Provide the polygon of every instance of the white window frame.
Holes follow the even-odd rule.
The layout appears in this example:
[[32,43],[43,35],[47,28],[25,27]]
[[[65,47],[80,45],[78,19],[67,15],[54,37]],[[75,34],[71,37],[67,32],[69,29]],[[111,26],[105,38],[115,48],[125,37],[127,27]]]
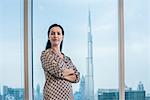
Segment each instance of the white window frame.
[[[33,91],[34,93],[33,84],[33,51],[32,53],[33,49],[33,0],[24,0],[24,99],[27,100],[34,100],[33,97],[34,99]],[[125,100],[125,87],[124,68],[124,5],[124,0],[118,0],[118,40],[119,38],[118,45],[119,43],[118,47],[119,67],[119,100]]]

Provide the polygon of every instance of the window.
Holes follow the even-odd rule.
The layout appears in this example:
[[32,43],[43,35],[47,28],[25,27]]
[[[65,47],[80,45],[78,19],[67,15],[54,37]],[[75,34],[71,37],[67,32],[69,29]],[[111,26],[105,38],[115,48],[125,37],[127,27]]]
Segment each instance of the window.
[[[100,100],[111,99],[115,100],[119,100],[118,83],[118,78],[119,74],[118,69],[118,7],[118,0],[110,1],[112,0],[86,0],[78,1],[74,0],[70,1],[48,0],[29,0],[27,9],[28,7],[28,30],[31,37],[27,38],[29,43],[27,49],[31,49],[29,51],[28,57],[29,65],[32,65],[33,63],[33,74],[32,72],[32,68],[29,66],[29,78],[26,76],[27,82],[29,83],[29,87],[26,85],[28,89],[32,84],[32,80],[34,87],[34,100],[42,100],[43,88],[45,80],[44,72],[41,65],[40,57],[41,53],[45,48],[48,37],[47,38],[47,33],[49,26],[54,23],[57,23],[63,26],[65,32],[65,36],[63,46],[63,52],[72,59],[77,68],[81,74],[81,79],[79,84],[73,84],[73,88],[74,96],[75,100],[85,99],[89,93],[86,90],[87,84],[94,84],[94,98]],[[141,0],[124,0],[124,4],[125,32],[125,82],[126,86],[125,91],[125,100],[146,100],[150,98],[150,78],[147,76],[150,76],[150,61],[149,63],[150,55],[150,28],[149,30],[150,22],[150,14],[148,10],[150,6],[150,2],[147,0],[139,1]],[[23,53],[25,50],[24,45],[23,47],[25,37],[23,35],[24,24],[23,20],[24,16],[23,0],[1,0],[0,3],[0,100],[6,99],[17,100],[24,100],[24,81],[25,83],[24,74],[28,69],[24,71],[24,57]],[[90,75],[93,76],[94,82],[88,83]],[[87,69],[90,64],[94,68],[89,70]],[[31,95],[31,87],[26,93]],[[30,48],[32,40],[30,39],[33,38],[33,48]],[[92,72],[93,71],[93,74],[87,74],[88,71]],[[91,94],[89,98],[93,98]],[[88,50],[93,51],[89,53]],[[88,56],[88,54],[92,55],[94,56]],[[32,58],[32,54],[33,52],[33,61]],[[90,46],[87,44],[90,43]]]
[[0,3],[0,100],[23,100],[24,98],[24,79],[23,54],[23,4],[22,0],[1,0]]
[[[130,1],[131,0],[125,0],[125,23],[125,75],[126,93],[127,97],[126,100],[144,100],[149,93],[150,93],[150,80],[148,77],[150,62],[149,64],[150,52],[150,45],[149,47],[150,41],[149,43],[150,37],[150,32],[149,28],[150,24],[149,22],[150,18],[148,16],[149,12],[148,10],[148,6],[149,4],[147,0],[141,1],[134,0]],[[133,91],[136,92],[133,99]]]
[[[95,93],[94,95],[96,99],[99,88],[101,90],[107,90],[111,92],[111,90],[118,91],[118,42],[117,9],[117,0],[113,1],[106,0],[104,1],[96,1],[98,0],[90,1],[75,1],[77,0],[69,1],[59,1],[39,0],[37,1],[33,1],[33,48],[34,64],[33,68],[34,78],[35,98],[42,98],[42,92],[45,80],[44,72],[41,65],[40,58],[41,53],[45,48],[48,39],[47,34],[48,29],[51,24],[57,23],[63,26],[65,33],[63,47],[63,52],[71,58],[77,67],[81,74],[81,81],[77,84],[73,84],[74,95],[75,99],[80,98],[81,94],[84,92],[82,86],[84,87],[86,85],[85,81],[86,79],[87,71],[88,43],[89,18],[89,10],[91,14],[90,16],[92,37],[93,45],[93,57],[94,83]],[[118,94],[114,96],[118,99]],[[105,91],[100,91],[103,92]]]

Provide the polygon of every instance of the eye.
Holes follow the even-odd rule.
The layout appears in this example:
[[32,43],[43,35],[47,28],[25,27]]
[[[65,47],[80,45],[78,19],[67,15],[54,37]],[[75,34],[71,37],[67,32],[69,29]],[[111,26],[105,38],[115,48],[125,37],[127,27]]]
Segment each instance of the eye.
[[58,32],[56,33],[59,35],[62,33]]
[[51,32],[51,35],[54,35],[55,33],[56,32]]

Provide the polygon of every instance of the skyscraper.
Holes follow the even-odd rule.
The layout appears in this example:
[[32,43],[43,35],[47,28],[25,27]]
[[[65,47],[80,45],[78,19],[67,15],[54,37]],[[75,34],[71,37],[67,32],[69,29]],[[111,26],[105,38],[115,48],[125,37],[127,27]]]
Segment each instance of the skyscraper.
[[74,100],[86,100],[85,97],[85,77],[83,75],[80,81],[80,86],[79,84],[80,88],[79,86],[79,91],[76,91],[74,94]]
[[85,100],[85,79],[83,75],[80,82],[80,86],[79,91],[81,95],[81,96],[80,100]]
[[85,100],[94,100],[94,87],[93,72],[93,43],[92,39],[91,24],[91,14],[89,9],[88,23],[88,53],[87,62],[87,66],[86,81],[86,87],[85,85],[86,91],[85,96],[86,96]]
[[144,87],[141,81],[140,81],[138,85],[137,90],[142,91],[144,91]]

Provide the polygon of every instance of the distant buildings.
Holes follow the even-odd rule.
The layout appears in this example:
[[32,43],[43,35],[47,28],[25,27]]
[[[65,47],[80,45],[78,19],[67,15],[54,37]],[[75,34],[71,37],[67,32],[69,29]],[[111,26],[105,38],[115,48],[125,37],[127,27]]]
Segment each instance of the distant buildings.
[[85,77],[83,75],[80,81],[79,91],[76,91],[74,94],[74,100],[85,100],[86,96],[85,98]]
[[[24,100],[24,88],[11,88],[7,86],[3,86],[3,90],[2,95],[0,92],[0,100]],[[35,91],[34,92],[34,100],[43,100],[42,94],[40,90],[40,86],[39,83],[36,87]]]
[[[146,95],[143,84],[140,82],[139,83],[137,89],[138,90],[132,90],[132,88],[129,88],[125,90],[125,100],[145,100],[146,98],[145,93]],[[116,89],[98,89],[98,100],[119,100],[119,91]]]
[[3,95],[1,95],[1,99],[0,100],[24,100],[24,89],[22,88],[11,88],[7,86],[3,86]]
[[[99,89],[98,92],[98,100],[119,100],[119,93],[117,89]],[[135,91],[131,90],[128,90],[130,91],[126,91],[125,94],[125,100],[145,100],[145,91],[133,90]]]
[[119,100],[119,93],[117,89],[98,89],[98,100]]
[[[125,100],[150,100],[150,94],[145,95],[147,94],[146,93],[144,89],[144,87],[142,83],[143,82],[139,82],[138,87],[137,85],[137,90],[132,90],[132,88],[127,88],[126,86],[125,93]],[[94,99],[96,100],[119,100],[119,90],[117,89],[98,89],[97,94],[97,98]],[[80,83],[80,86],[79,91],[75,92],[74,96],[74,100],[88,100],[86,99],[85,90],[85,78],[82,76]]]
[[[146,94],[146,92],[145,92],[143,84],[140,81],[137,87],[137,90],[132,90],[132,88],[126,88],[125,95],[125,100],[150,100],[150,94]],[[7,86],[3,86],[3,90],[0,94],[0,100],[24,100],[24,89],[22,88],[11,88]],[[119,94],[118,89],[98,89],[96,97],[94,100],[119,100]],[[79,91],[76,91],[74,94],[74,100],[87,100],[86,98],[85,91],[86,93],[85,85],[86,85],[85,81],[85,77],[83,76],[82,76],[79,87]],[[40,86],[38,83],[34,91],[34,100],[43,100],[43,98]]]
[[150,100],[150,94],[147,94],[145,100]]
[[0,93],[0,100],[2,100],[2,95]]
[[144,91],[144,87],[142,83],[143,82],[139,82],[137,89],[137,90],[142,91]]
[[34,92],[34,100],[43,100],[42,94],[40,90],[40,85],[38,83]]
[[[74,93],[74,100],[82,100],[82,99],[80,99],[81,98],[81,92],[77,91]],[[84,99],[83,99],[84,100]]]

